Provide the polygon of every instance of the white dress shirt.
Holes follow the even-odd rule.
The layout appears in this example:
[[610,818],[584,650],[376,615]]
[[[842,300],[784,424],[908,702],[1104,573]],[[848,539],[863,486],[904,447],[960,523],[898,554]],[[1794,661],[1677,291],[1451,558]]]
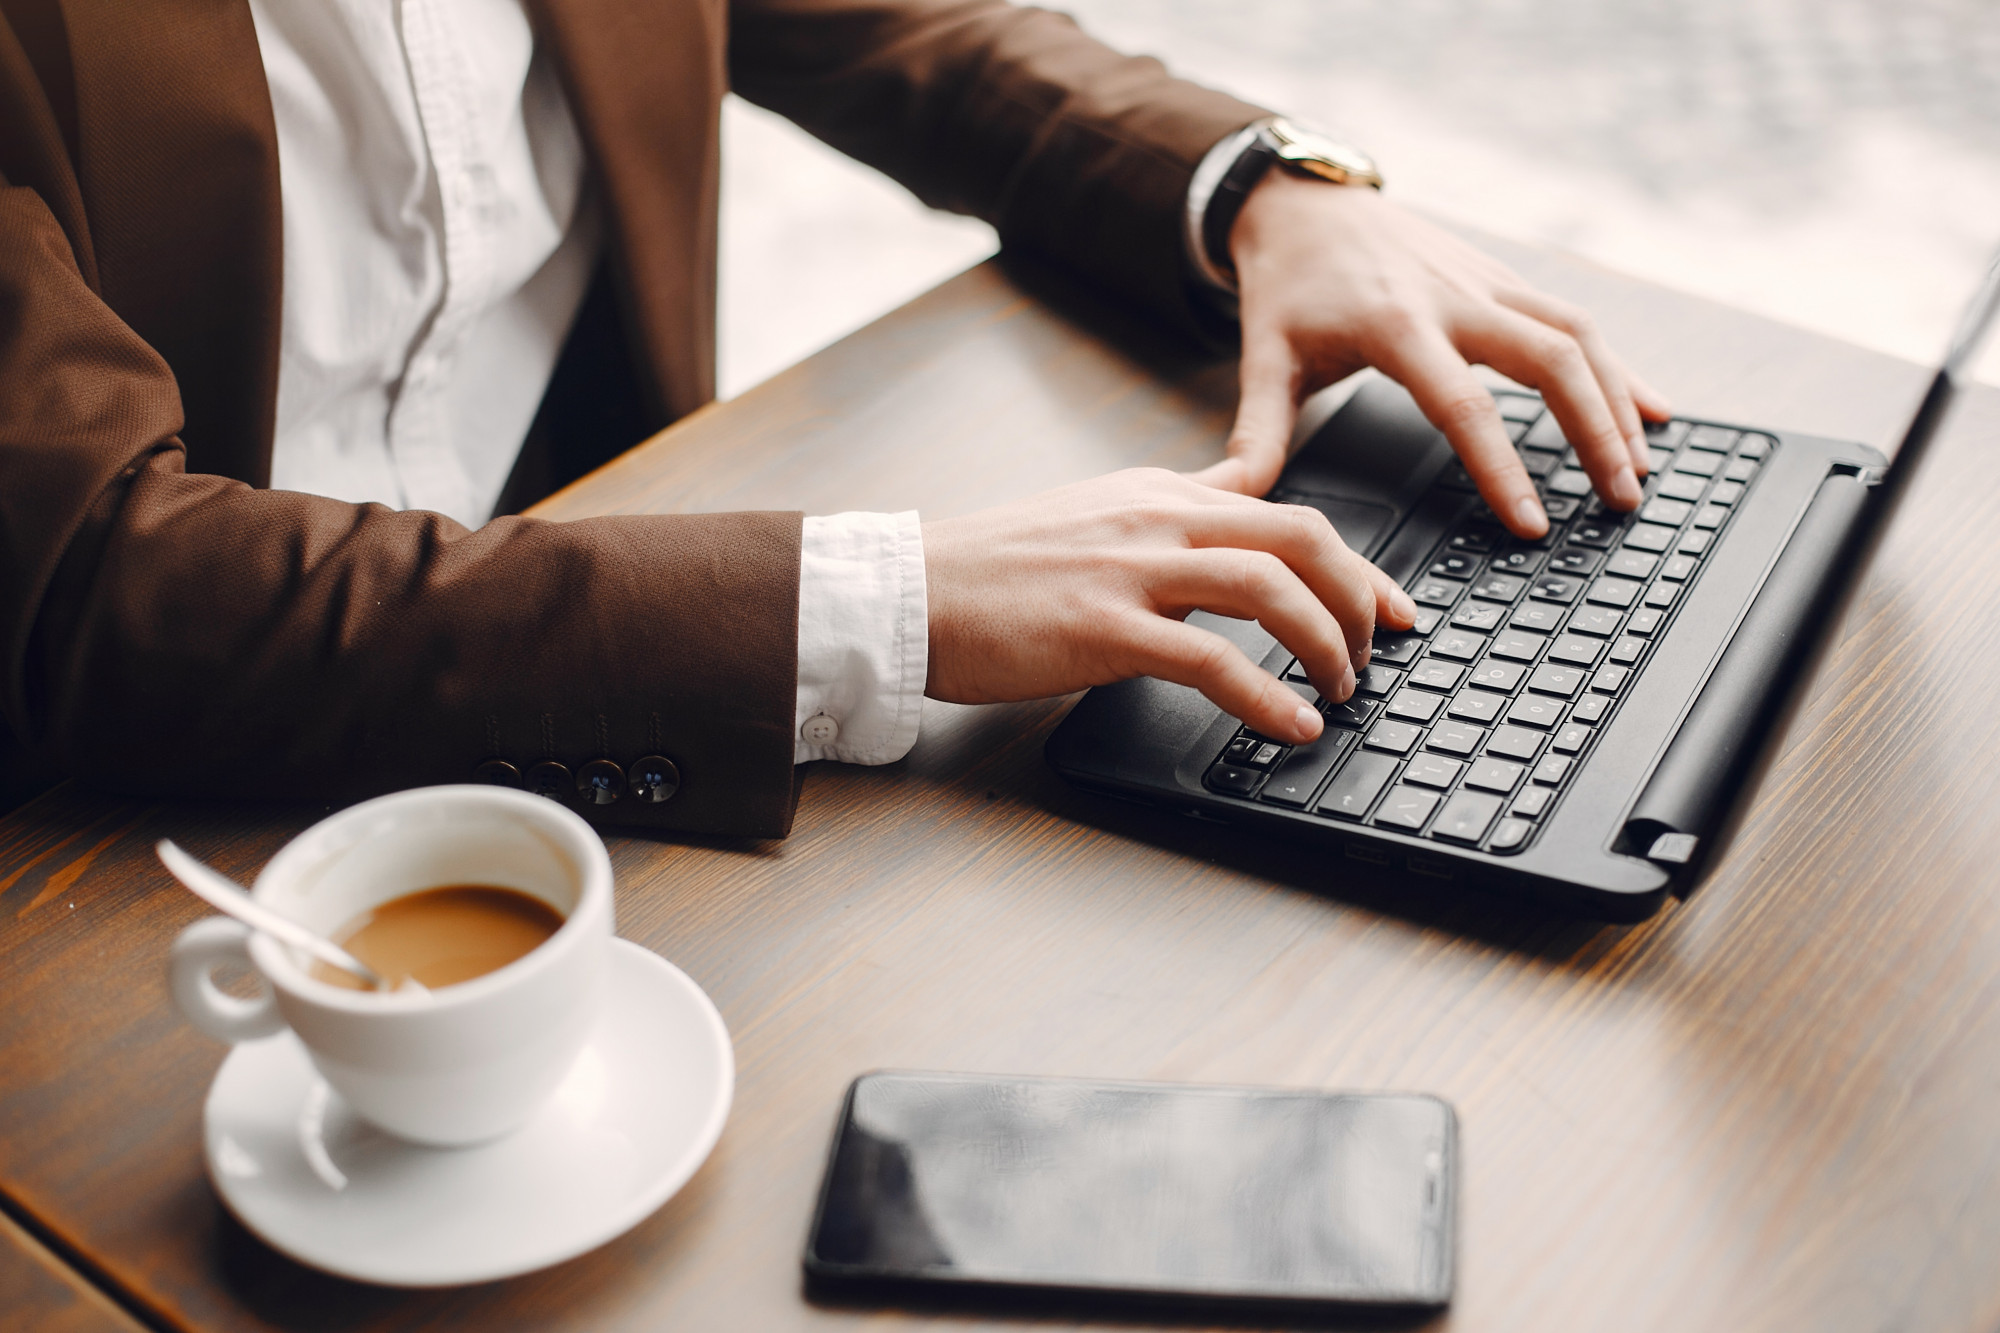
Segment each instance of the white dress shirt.
[[[581,142],[550,60],[538,48],[520,0],[249,0],[270,89],[280,158],[284,268],[273,487],[443,513],[475,528],[489,519],[533,419],[602,251]],[[929,662],[925,563],[916,513],[807,517],[801,562],[795,757],[881,765],[901,758],[916,740]],[[1231,155],[1219,144],[1189,193],[1190,216],[1197,215]],[[1189,260],[1204,278],[1196,226]]]

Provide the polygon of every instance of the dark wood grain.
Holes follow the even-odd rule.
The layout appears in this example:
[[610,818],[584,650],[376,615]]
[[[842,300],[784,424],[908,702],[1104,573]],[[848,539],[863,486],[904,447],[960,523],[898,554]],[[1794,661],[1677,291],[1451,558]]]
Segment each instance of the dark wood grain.
[[[201,1174],[198,1107],[222,1052],[173,1018],[161,976],[167,941],[201,909],[164,882],[147,849],[165,834],[244,879],[317,811],[129,804],[63,788],[0,825],[0,1189],[164,1323],[195,1329],[802,1329],[882,1321],[803,1300],[796,1260],[839,1093],[854,1074],[882,1066],[1436,1091],[1459,1107],[1465,1146],[1460,1297],[1436,1326],[1483,1330],[1966,1330],[2000,1323],[2000,807],[1991,777],[2000,721],[1989,664],[2000,644],[2000,570],[1988,548],[1999,519],[2000,391],[1978,390],[1958,416],[1726,856],[1694,898],[1637,927],[1599,928],[1507,901],[1354,873],[1296,846],[1246,847],[1225,831],[1075,794],[1048,773],[1038,752],[1062,702],[974,709],[931,705],[911,758],[883,769],[822,767],[809,776],[795,836],[781,844],[613,840],[621,932],[678,962],[717,999],[737,1044],[739,1095],[718,1152],[679,1197],[624,1239],[542,1275],[460,1291],[402,1294],[326,1279],[273,1255],[226,1218]],[[1127,463],[1185,466],[1214,455],[1232,404],[1230,368],[987,264],[734,402],[699,415],[544,506],[549,515],[762,505],[960,510]],[[1549,256],[1508,251],[1538,282],[1590,304],[1627,354],[1687,411],[1888,443],[1923,380],[1917,368]],[[912,1325],[971,1327],[973,1315],[931,1315]]]
[[0,1213],[0,1328],[15,1333],[143,1333],[143,1328],[95,1286],[63,1262],[12,1219]]

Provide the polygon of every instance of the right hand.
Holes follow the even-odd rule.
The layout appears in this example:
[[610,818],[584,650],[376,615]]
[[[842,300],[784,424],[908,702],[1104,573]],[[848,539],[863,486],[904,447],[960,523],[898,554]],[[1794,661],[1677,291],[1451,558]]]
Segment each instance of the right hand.
[[1146,468],[1112,474],[966,516],[923,525],[929,614],[929,696],[952,702],[979,703],[1046,697],[1145,674],[1192,687],[1255,730],[1281,742],[1304,743],[1321,734],[1320,714],[1221,635],[1182,623],[1193,609],[1258,621],[1301,661],[1315,689],[1336,702],[1351,696],[1377,624],[1404,630],[1413,625],[1417,607],[1391,579],[1347,547],[1324,516],[1310,508],[1273,504],[1209,487],[1171,472]]

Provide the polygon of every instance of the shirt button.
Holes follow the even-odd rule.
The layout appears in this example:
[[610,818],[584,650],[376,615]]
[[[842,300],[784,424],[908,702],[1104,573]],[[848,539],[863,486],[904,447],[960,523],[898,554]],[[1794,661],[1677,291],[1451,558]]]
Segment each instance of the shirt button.
[[825,745],[833,743],[839,735],[839,724],[832,718],[822,713],[809,718],[801,727],[801,736],[807,743],[815,745]]

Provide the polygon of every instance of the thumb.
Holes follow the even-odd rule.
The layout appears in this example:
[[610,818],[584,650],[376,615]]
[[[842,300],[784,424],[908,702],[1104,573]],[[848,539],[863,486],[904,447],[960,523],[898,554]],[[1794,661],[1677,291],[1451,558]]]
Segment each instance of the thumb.
[[1261,497],[1271,489],[1283,468],[1296,415],[1297,368],[1288,343],[1282,337],[1245,341],[1240,370],[1241,389],[1237,416],[1225,446],[1226,459],[1192,474],[1193,479],[1211,487]]

